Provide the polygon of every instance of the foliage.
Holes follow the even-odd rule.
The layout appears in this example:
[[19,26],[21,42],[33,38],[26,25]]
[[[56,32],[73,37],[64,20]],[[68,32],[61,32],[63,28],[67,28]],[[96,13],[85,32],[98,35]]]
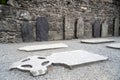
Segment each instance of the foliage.
[[0,4],[7,4],[7,0],[0,0]]

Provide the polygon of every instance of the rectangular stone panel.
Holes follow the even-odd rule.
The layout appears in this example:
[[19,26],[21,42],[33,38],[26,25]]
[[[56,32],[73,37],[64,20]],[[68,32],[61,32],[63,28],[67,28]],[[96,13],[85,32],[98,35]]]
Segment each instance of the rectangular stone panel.
[[102,24],[101,37],[107,37],[108,35],[108,26],[107,21],[104,21]]
[[85,22],[85,26],[83,27],[85,27],[84,31],[85,29],[84,33],[84,37],[87,38],[92,38],[92,26],[89,22]]
[[29,22],[25,21],[24,20],[23,25],[21,28],[22,34],[22,38],[24,42],[29,42],[34,41],[34,33],[33,35],[34,31],[33,33],[33,28],[30,24]]
[[119,26],[120,28],[119,21],[119,15],[116,19],[115,17],[114,26],[114,36],[119,36]]
[[77,38],[81,38],[84,37],[84,22],[82,17],[80,17],[77,21],[77,27],[76,25],[77,29],[76,27],[77,31],[77,36],[76,34]]
[[93,27],[93,37],[100,37],[101,35],[101,27],[100,20],[98,19],[94,22]]
[[47,19],[44,17],[39,17],[37,18],[36,27],[36,40],[39,41],[48,41],[48,31],[49,25]]
[[75,29],[75,19],[74,18],[69,16],[65,16],[64,24],[64,28],[65,32],[64,33],[65,39],[73,39],[75,37],[75,33],[74,35],[75,31],[74,33]]

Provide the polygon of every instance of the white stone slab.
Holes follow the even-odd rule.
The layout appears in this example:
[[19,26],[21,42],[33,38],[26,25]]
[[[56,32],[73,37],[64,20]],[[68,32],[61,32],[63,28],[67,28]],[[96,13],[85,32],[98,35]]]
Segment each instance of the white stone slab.
[[50,56],[46,57],[53,63],[56,64],[60,63],[58,64],[63,64],[67,65],[71,67],[73,66],[82,64],[87,63],[99,61],[103,60],[107,60],[108,58],[109,57],[100,56],[102,55],[95,54],[82,50],[75,50],[73,51],[68,51],[64,52],[54,53]]
[[27,46],[19,48],[17,49],[19,50],[28,51],[32,51],[43,50],[50,49],[63,48],[68,47],[66,44],[62,43],[53,43],[55,44],[51,44],[37,45]]
[[112,48],[120,49],[120,43],[114,43],[112,44],[106,46]]
[[87,63],[99,61],[106,60],[108,59],[108,57],[100,56],[102,55],[95,54],[82,50],[73,50],[75,51],[70,51],[62,52],[54,53],[51,55],[47,57],[35,56],[28,57],[19,61],[14,63],[10,66],[10,70],[13,69],[17,68],[18,69],[26,71],[30,71],[28,72],[32,73],[33,76],[36,76],[45,74],[47,71],[47,67],[51,65],[52,63],[55,64],[62,64],[67,65],[71,67],[73,66]]
[[93,38],[95,39],[85,39],[80,41],[83,43],[89,43],[94,44],[105,43],[114,42],[114,40],[112,39],[98,38]]
[[47,71],[47,67],[51,65],[52,64],[49,60],[44,57],[38,56],[30,56],[32,57],[28,57],[21,60],[12,64],[10,67],[10,71],[11,70],[16,68],[24,71],[30,71],[28,72],[32,73],[33,76],[36,76],[45,74]]

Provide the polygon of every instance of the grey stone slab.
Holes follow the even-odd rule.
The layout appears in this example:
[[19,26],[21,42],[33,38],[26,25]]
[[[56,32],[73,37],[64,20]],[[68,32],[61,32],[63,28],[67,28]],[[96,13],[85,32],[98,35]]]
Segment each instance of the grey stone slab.
[[80,41],[83,43],[87,43],[94,44],[105,43],[114,42],[114,40],[112,39],[98,38],[94,38],[92,39],[84,39]]
[[102,37],[107,37],[108,35],[108,25],[106,19],[102,24],[101,38]]
[[84,22],[82,17],[80,17],[77,22],[77,38],[85,37],[84,36],[84,30],[85,32],[84,27]]
[[92,29],[92,24],[88,23],[90,22],[85,22],[85,28],[84,37],[87,38],[92,38],[93,37],[92,34],[93,30]]
[[30,24],[29,22],[25,21],[24,20],[23,25],[21,28],[22,34],[22,38],[24,42],[29,42],[34,41],[34,33],[33,35],[34,31],[33,33],[33,28]]
[[75,33],[74,35],[75,25],[75,19],[74,18],[69,16],[65,16],[65,26],[64,24],[65,32],[65,39],[73,39],[75,36],[74,37]]
[[108,47],[118,49],[120,49],[120,43],[114,43],[112,44],[106,46]]
[[44,17],[39,17],[37,18],[36,29],[36,40],[39,41],[48,41],[48,31],[49,25],[47,19]]
[[87,63],[99,61],[103,60],[107,60],[109,58],[107,57],[106,57],[96,54],[86,51],[82,50],[74,50],[72,51],[68,51],[62,52],[54,53],[50,56],[47,57],[52,63],[57,64],[62,64],[67,65],[71,67],[73,66],[82,64]]
[[62,64],[67,65],[71,67],[73,67],[73,66],[82,64],[94,62],[106,60],[108,59],[108,57],[100,56],[102,55],[95,54],[82,50],[73,50],[75,51],[70,51],[62,52],[54,53],[51,55],[47,57],[35,56],[28,57],[12,64],[10,67],[10,70],[13,69],[17,68],[18,69],[25,71],[30,71],[28,72],[32,73],[33,76],[43,75],[43,74],[47,73],[48,69],[46,68],[49,66],[53,63],[54,64]]
[[101,31],[101,27],[100,20],[98,19],[94,22],[93,27],[93,37],[100,37],[101,35],[100,36]]
[[65,44],[61,43],[53,43],[55,44],[51,44],[37,45],[26,46],[24,47],[18,48],[18,50],[28,51],[32,51],[45,50],[51,49],[62,48],[69,47]]
[[116,19],[115,17],[114,28],[114,36],[119,36],[119,26],[120,28],[119,19],[119,15]]

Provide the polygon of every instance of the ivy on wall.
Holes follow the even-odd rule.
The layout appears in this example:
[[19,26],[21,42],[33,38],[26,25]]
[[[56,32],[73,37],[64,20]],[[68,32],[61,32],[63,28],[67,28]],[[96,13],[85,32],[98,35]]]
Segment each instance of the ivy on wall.
[[0,4],[7,4],[7,0],[0,0]]

